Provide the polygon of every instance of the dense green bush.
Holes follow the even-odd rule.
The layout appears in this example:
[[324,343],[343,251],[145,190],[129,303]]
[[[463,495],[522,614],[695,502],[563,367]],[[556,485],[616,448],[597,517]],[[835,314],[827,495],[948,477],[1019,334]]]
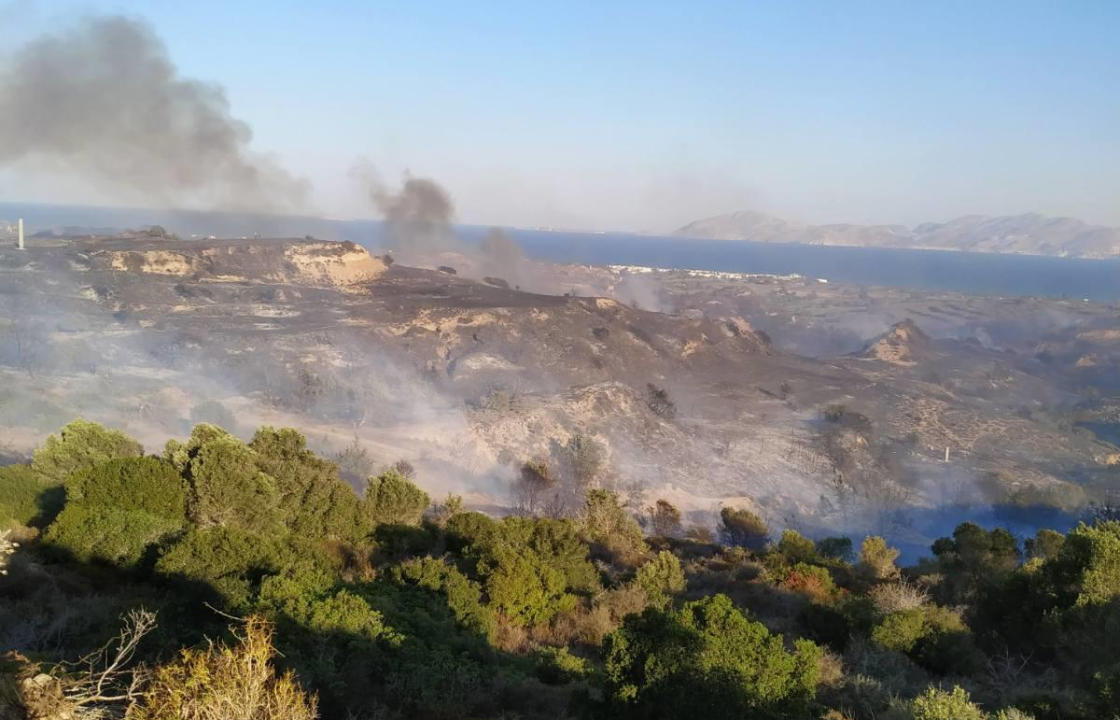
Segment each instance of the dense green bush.
[[958,603],[973,600],[982,587],[990,583],[999,582],[1018,567],[1021,559],[1017,541],[1007,530],[997,528],[989,532],[973,523],[963,523],[954,530],[952,538],[941,538],[933,544],[932,549],[944,578],[939,587],[941,597],[945,602]]
[[[318,696],[321,717],[461,719],[510,717],[761,718],[872,720],[876,718],[1022,720],[1008,702],[1031,711],[1038,720],[1084,720],[1120,716],[1120,645],[1107,640],[1120,635],[1120,523],[1101,518],[1064,535],[1042,530],[1026,543],[1025,563],[1011,534],[966,523],[933,545],[934,558],[905,569],[882,537],[865,539],[857,566],[850,565],[851,543],[842,537],[813,542],[790,530],[770,547],[764,522],[745,510],[724,509],[724,538],[746,547],[720,548],[673,537],[645,539],[617,495],[592,489],[577,520],[524,517],[491,518],[451,502],[425,519],[428,498],[411,479],[393,470],[374,478],[365,497],[353,492],[295,430],[262,428],[248,444],[212,425],[197,425],[184,442],[169,442],[161,458],[139,457],[139,445],[91,423],[75,423],[37,455],[38,465],[0,468],[0,513],[10,522],[46,524],[41,538],[26,529],[0,583],[0,643],[51,662],[79,657],[99,646],[113,617],[142,603],[160,612],[160,629],[143,652],[157,666],[225,627],[225,614],[263,618],[275,627],[276,663]],[[10,685],[0,662],[0,715]],[[938,690],[941,680],[976,691]],[[824,653],[806,637],[830,646]]]
[[10,527],[13,523],[26,526],[38,525],[52,518],[60,509],[65,495],[60,486],[48,483],[28,465],[0,466],[0,530]]
[[446,598],[447,604],[457,620],[464,628],[478,633],[488,639],[492,639],[495,631],[495,618],[489,607],[483,604],[481,587],[465,576],[455,567],[440,559],[426,557],[407,561],[394,568],[394,575],[398,582],[409,583],[439,593]]
[[653,558],[638,568],[635,578],[635,582],[645,593],[651,604],[658,607],[664,607],[671,597],[685,590],[686,579],[681,567],[679,559],[669,551],[661,551]]
[[290,557],[276,541],[237,527],[212,526],[204,528],[193,528],[167,550],[156,563],[156,570],[163,574],[195,582],[212,588],[230,608],[242,610],[247,609],[255,595],[257,585],[266,575],[280,571]]
[[668,612],[648,608],[642,615],[628,617],[621,628],[606,639],[606,671],[609,691],[619,714],[641,717],[706,717],[710,718],[785,717],[799,710],[804,711],[816,690],[819,650],[812,642],[797,640],[793,653],[786,650],[781,636],[773,635],[762,625],[746,618],[725,595],[716,595],[685,605],[680,611]]
[[585,660],[572,654],[567,648],[547,647],[540,647],[536,652],[537,660],[536,673],[542,681],[551,684],[560,684],[583,678],[589,674],[589,663]]
[[1042,561],[1055,558],[1059,555],[1065,540],[1065,536],[1056,531],[1048,529],[1039,529],[1034,538],[1028,538],[1025,543],[1026,554],[1030,559]]
[[143,457],[111,460],[73,473],[66,484],[67,506],[75,503],[90,507],[103,507],[143,512],[162,518],[182,522],[186,520],[187,486],[172,464],[154,457]]
[[959,615],[952,610],[934,605],[927,605],[922,607],[899,610],[887,614],[872,628],[870,636],[873,642],[882,649],[905,653],[924,668],[938,675],[968,675],[978,671],[983,667],[984,659],[976,647],[970,632]]
[[369,479],[365,496],[371,518],[375,524],[418,525],[424,512],[430,504],[430,498],[412,482],[395,469],[391,469],[375,477]]
[[75,420],[67,425],[56,435],[49,436],[42,447],[33,453],[32,468],[48,482],[62,483],[73,471],[92,467],[107,460],[141,456],[144,450],[140,444],[120,431],[106,429],[99,424],[83,420]]
[[852,540],[847,537],[831,537],[827,538],[823,538],[816,543],[816,550],[819,556],[826,558],[845,562],[849,562],[852,558],[853,548]]
[[276,481],[258,468],[256,453],[238,439],[227,435],[203,441],[192,453],[184,472],[190,484],[190,513],[192,521],[202,527],[218,526],[239,528],[264,535],[279,533],[282,526],[279,492]]
[[260,584],[258,608],[265,608],[315,635],[346,634],[352,641],[360,638],[369,641],[381,638],[393,638],[393,633],[386,626],[380,613],[372,608],[361,595],[345,588],[337,588],[332,584],[310,584],[297,573],[285,572],[265,577]]
[[950,691],[931,687],[914,699],[910,705],[910,710],[913,720],[986,720],[985,713],[971,701],[969,694],[957,685]]
[[924,614],[920,608],[893,612],[884,617],[882,621],[872,630],[871,639],[878,645],[884,649],[901,652],[910,652],[925,635],[927,631]]
[[108,460],[93,466],[82,467],[71,474],[66,483],[67,501],[65,507],[48,529],[45,537],[49,543],[81,560],[96,560],[128,567],[136,566],[155,545],[181,531],[186,525],[186,484],[172,465],[156,458],[141,457]]
[[728,507],[723,507],[720,512],[721,522],[720,533],[725,542],[732,545],[748,548],[754,550],[761,550],[769,544],[769,529],[763,520],[757,515],[746,509],[739,509]]
[[1075,595],[1072,602],[1079,606],[1104,604],[1120,596],[1120,521],[1106,521],[1093,526],[1081,525],[1068,534],[1056,560],[1051,565],[1051,575],[1057,587]]
[[508,517],[499,523],[496,531],[471,548],[470,552],[478,558],[476,566],[481,577],[490,604],[513,623],[530,625],[546,622],[558,613],[571,610],[577,602],[576,593],[589,593],[599,588],[598,574],[587,559],[589,549],[579,536],[573,524],[567,520]]
[[[336,465],[317,456],[306,447],[306,438],[294,429],[265,427],[257,431],[249,446],[254,451],[257,468],[274,480],[280,517],[291,531],[305,537],[319,537],[340,539],[359,544],[369,537],[376,521],[364,503],[340,477]],[[423,505],[428,505],[424,495]]]
[[816,545],[809,539],[794,530],[787,529],[783,531],[777,546],[778,551],[784,555],[789,563],[811,563],[817,561],[817,552]]
[[181,529],[182,522],[139,511],[124,510],[105,506],[92,506],[75,503],[68,504],[45,534],[45,540],[53,547],[68,553],[78,560],[106,562],[125,567],[135,566],[144,558],[149,548]]

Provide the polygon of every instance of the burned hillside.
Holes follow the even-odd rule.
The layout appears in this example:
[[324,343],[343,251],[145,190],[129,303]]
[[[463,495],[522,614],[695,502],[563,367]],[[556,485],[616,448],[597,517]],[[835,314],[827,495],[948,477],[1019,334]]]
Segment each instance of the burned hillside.
[[[24,450],[76,414],[113,423],[155,443],[200,420],[237,418],[242,424],[299,424],[325,452],[357,444],[381,465],[404,459],[422,469],[434,492],[463,491],[472,503],[508,506],[520,463],[535,458],[555,459],[556,448],[584,436],[602,450],[595,481],[627,492],[639,504],[652,497],[670,497],[700,522],[710,522],[723,502],[749,502],[773,520],[811,528],[888,521],[901,507],[1068,496],[1069,476],[1080,476],[1091,491],[1115,449],[1054,422],[1043,409],[1074,401],[1068,389],[1042,381],[1016,358],[972,344],[931,339],[914,321],[895,327],[863,354],[810,360],[779,350],[740,313],[712,311],[669,314],[640,310],[612,298],[536,294],[455,274],[392,263],[353,244],[303,240],[184,240],[166,237],[83,237],[0,253],[0,294],[6,325],[4,417],[10,451]],[[826,417],[834,406],[866,418],[867,427],[839,434]],[[934,480],[947,472],[960,478],[956,495]],[[979,492],[977,481],[995,473],[1007,481]]]

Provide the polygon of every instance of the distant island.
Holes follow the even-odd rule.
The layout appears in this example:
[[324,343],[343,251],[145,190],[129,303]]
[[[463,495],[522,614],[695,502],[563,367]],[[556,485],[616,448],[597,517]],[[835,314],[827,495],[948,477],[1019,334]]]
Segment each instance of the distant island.
[[1095,258],[1120,257],[1120,229],[1088,224],[1073,218],[1049,217],[1034,213],[1010,216],[965,216],[943,223],[924,223],[912,228],[901,225],[874,225],[840,224],[814,225],[791,222],[753,211],[742,211],[694,221],[674,231],[675,236],[721,240],[864,247],[881,247]]

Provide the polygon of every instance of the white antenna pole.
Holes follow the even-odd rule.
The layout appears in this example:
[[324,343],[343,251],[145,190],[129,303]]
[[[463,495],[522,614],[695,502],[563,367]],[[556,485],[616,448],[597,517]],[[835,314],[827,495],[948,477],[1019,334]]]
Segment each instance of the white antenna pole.
[[950,447],[946,445],[945,451],[944,462],[947,463],[950,461]]
[[24,222],[22,218],[19,218],[17,223],[18,231],[17,229],[18,241],[18,249],[22,250],[25,248],[24,239]]

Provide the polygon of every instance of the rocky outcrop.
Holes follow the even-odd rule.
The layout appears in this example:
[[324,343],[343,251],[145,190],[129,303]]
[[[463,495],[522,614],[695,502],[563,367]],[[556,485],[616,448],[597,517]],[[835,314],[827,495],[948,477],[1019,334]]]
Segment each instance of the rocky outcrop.
[[381,259],[373,257],[362,247],[352,243],[319,242],[293,245],[285,249],[284,255],[292,274],[290,280],[301,281],[307,284],[346,287],[375,280],[386,271],[387,266]]
[[218,244],[200,245],[185,242],[172,249],[154,246],[149,243],[136,243],[134,247],[114,247],[96,251],[93,255],[94,261],[103,267],[116,271],[180,277],[193,277],[203,281],[250,282],[265,281],[351,290],[380,277],[388,267],[381,259],[373,257],[363,247],[347,242],[303,241],[225,241]]
[[934,351],[933,342],[912,320],[908,319],[894,325],[889,331],[872,342],[862,353],[863,357],[897,365],[914,365],[926,358]]
[[199,271],[202,266],[199,258],[172,251],[162,250],[142,250],[140,251],[111,251],[108,255],[109,264],[112,270],[132,272],[139,272],[162,275],[183,276],[191,275]]

